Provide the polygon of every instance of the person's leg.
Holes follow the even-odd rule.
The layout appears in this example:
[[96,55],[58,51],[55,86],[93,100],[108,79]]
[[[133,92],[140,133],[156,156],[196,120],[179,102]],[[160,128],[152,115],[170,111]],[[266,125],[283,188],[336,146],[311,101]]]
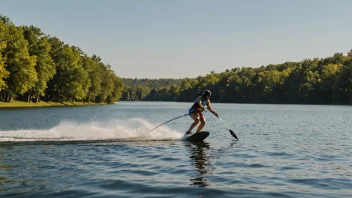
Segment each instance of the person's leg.
[[204,126],[206,121],[204,116],[201,112],[200,114],[200,124],[196,132],[200,132]]
[[199,122],[199,118],[198,113],[191,113],[190,116],[194,121],[187,132],[188,133],[190,133],[194,127],[198,124],[199,124],[200,120]]

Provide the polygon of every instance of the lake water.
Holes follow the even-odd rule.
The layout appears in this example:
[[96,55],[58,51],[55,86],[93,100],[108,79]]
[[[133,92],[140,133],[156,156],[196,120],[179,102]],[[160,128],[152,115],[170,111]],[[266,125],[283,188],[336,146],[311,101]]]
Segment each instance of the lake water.
[[232,104],[212,104],[222,119],[239,137],[239,141],[235,140],[224,125],[209,112],[205,113],[207,121],[204,130],[209,131],[211,135],[202,143],[192,143],[180,140],[192,121],[188,116],[169,122],[146,135],[152,128],[164,122],[187,113],[190,103],[156,102],[120,102],[115,104],[98,106],[17,109],[0,109],[0,197],[8,196],[15,197],[202,197],[352,197],[352,106],[286,105]]

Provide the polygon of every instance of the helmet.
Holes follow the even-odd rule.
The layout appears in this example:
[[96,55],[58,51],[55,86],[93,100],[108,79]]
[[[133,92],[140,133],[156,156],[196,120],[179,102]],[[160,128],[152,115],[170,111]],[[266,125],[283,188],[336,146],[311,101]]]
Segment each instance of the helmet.
[[211,92],[208,90],[204,90],[203,92],[203,96],[211,96]]

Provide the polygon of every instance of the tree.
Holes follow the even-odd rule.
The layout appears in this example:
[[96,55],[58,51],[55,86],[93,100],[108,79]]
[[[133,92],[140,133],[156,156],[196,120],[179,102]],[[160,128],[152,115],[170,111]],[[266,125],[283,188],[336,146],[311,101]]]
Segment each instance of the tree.
[[110,96],[108,96],[107,101],[108,103],[112,103],[117,101],[120,100],[120,99],[122,95],[123,88],[123,84],[122,79],[118,78],[120,77],[114,76],[114,87]]
[[98,96],[98,102],[107,102],[108,96],[110,96],[111,95],[114,88],[115,83],[114,78],[115,76],[113,71],[112,70],[110,65],[99,64],[100,68],[100,72],[101,78],[102,79],[101,86],[102,88],[100,93]]
[[54,49],[54,54],[52,56],[55,62],[56,68],[56,72],[52,80],[49,81],[49,87],[46,93],[51,101],[60,101],[58,102],[68,101],[81,100],[86,97],[87,93],[85,87],[86,80],[88,76],[87,72],[83,69],[80,55],[80,51],[73,47],[66,45],[62,46],[59,41],[55,39],[50,41],[53,42],[53,46],[57,46]]
[[3,24],[10,25],[14,25],[12,21],[6,16],[0,14],[0,20],[1,22],[2,20]]
[[32,88],[38,80],[37,75],[35,68],[36,60],[36,56],[30,56],[28,50],[28,42],[24,39],[22,29],[19,28],[13,25],[8,25],[8,31],[7,44],[4,52],[5,62],[6,70],[10,73],[8,77],[5,81],[8,87],[5,90],[6,97],[6,101],[10,102],[14,96],[15,97],[19,94],[23,94]]
[[333,102],[333,89],[334,83],[335,83],[343,65],[341,64],[329,64],[323,66],[321,72],[321,78],[319,82],[320,86],[319,87],[319,92],[321,96],[321,103],[326,104],[332,104]]
[[333,99],[334,103],[339,104],[352,104],[352,61],[342,67],[340,72],[333,86]]
[[98,62],[94,59],[94,55],[92,58],[87,56],[83,56],[82,59],[82,65],[84,69],[88,74],[87,82],[86,83],[88,87],[88,89],[86,99],[89,102],[94,101],[101,91],[101,86],[102,80],[101,76],[97,72],[99,69]]
[[6,24],[1,20],[0,21],[0,91],[7,87],[6,82],[5,84],[5,79],[9,76],[9,72],[5,69],[5,58],[3,55],[6,48],[6,43],[8,35],[8,28]]
[[38,102],[40,96],[44,96],[47,86],[47,82],[52,79],[56,71],[54,63],[50,55],[51,46],[48,40],[48,36],[45,36],[39,28],[32,26],[27,27],[26,25],[22,27],[25,39],[29,42],[29,55],[37,57],[37,61],[35,67],[36,71],[38,75],[38,81],[32,89],[28,94],[28,101],[32,93],[36,98],[36,102]]

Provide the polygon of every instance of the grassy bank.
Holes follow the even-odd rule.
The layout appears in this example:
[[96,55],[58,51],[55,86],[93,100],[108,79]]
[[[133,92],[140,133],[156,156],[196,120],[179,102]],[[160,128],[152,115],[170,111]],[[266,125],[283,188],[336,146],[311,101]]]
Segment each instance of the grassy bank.
[[61,102],[63,103],[57,102],[46,102],[42,101],[37,103],[32,103],[34,102],[29,103],[21,101],[16,101],[16,100],[9,103],[7,102],[0,102],[0,108],[18,108],[37,107],[55,107],[74,106],[81,106],[94,105],[107,104],[105,103],[95,103],[89,102],[91,103],[79,102]]

